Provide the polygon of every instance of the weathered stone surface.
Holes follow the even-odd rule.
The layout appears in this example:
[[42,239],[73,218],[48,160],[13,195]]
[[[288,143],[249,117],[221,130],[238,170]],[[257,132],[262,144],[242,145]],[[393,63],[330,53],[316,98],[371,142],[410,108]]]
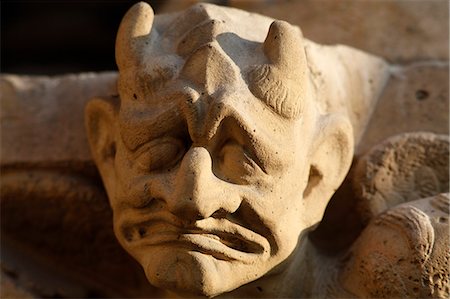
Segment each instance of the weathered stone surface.
[[[299,247],[307,246],[304,239],[297,245],[298,238],[319,221],[329,198],[345,176],[351,161],[355,139],[352,124],[359,137],[387,76],[387,66],[382,60],[347,47],[326,47],[304,40],[299,29],[287,23],[233,9],[203,4],[196,5],[182,13],[154,18],[152,10],[146,3],[138,3],[127,12],[119,28],[116,46],[116,59],[119,69],[118,89],[121,103],[97,98],[87,104],[86,125],[91,149],[109,197],[114,216],[114,231],[119,242],[142,266],[150,283],[162,290],[186,297],[197,295],[212,297],[235,291],[235,295],[244,294],[236,288],[255,282],[277,268],[292,254],[298,259],[289,269],[303,268],[302,273],[317,271],[312,264],[308,266]],[[292,296],[318,292],[312,284],[294,291],[286,286],[282,274],[271,282],[281,282],[274,290],[266,289],[266,296]]]
[[450,291],[449,273],[448,267],[450,260],[449,221],[448,217],[450,194],[446,193],[431,197],[402,204],[386,211],[372,220],[352,247],[345,258],[348,259],[342,270],[341,279],[344,287],[360,298],[448,298]]
[[14,274],[11,280],[27,289],[37,297],[48,297],[61,296],[66,297],[119,296],[136,297],[149,285],[140,286],[142,279],[133,261],[127,256],[116,242],[110,225],[112,217],[103,188],[91,158],[83,125],[85,103],[93,96],[115,94],[117,73],[110,73],[69,75],[55,77],[2,75],[1,80],[1,175],[0,185],[1,195],[2,267]]
[[[316,244],[330,255],[337,251],[344,252],[340,264],[340,273],[336,274],[345,290],[349,292],[346,296],[390,298],[394,297],[409,298],[444,298],[448,296],[448,267],[450,255],[447,249],[449,245],[449,225],[448,221],[449,201],[448,188],[448,136],[438,135],[430,133],[408,133],[392,137],[372,149],[360,159],[358,159],[343,185],[332,200],[318,229],[311,236]],[[420,199],[432,194],[430,198]],[[350,245],[350,249],[344,249]]]
[[116,94],[115,87],[117,76],[115,72],[96,74],[92,73],[54,77],[2,75],[0,83],[0,101],[1,105],[0,114],[2,142],[1,147],[1,160],[2,166],[11,165],[19,165],[24,163],[37,164],[44,162],[46,165],[66,163],[71,161],[75,163],[84,163],[91,160],[83,127],[83,115],[85,103],[94,96],[102,95],[106,96]]
[[[307,237],[310,230],[320,222],[329,199],[346,175],[353,155],[354,141],[359,141],[387,74],[387,66],[375,58],[345,47],[326,47],[304,40],[298,29],[286,23],[235,10],[204,4],[196,5],[181,13],[154,17],[151,7],[142,2],[133,6],[126,14],[119,28],[116,46],[116,59],[120,73],[118,83],[120,101],[96,99],[87,104],[86,125],[91,149],[109,197],[114,216],[114,232],[121,245],[141,264],[149,282],[168,296],[249,297],[260,291],[259,297],[334,297],[430,295],[429,284],[415,285],[412,292],[403,282],[429,275],[422,267],[436,268],[439,273],[446,272],[441,261],[447,259],[448,235],[443,234],[443,241],[433,250],[435,234],[442,233],[441,227],[430,224],[430,218],[443,217],[430,208],[435,198],[422,198],[420,204],[398,204],[439,193],[448,186],[443,170],[448,169],[448,138],[439,143],[439,138],[409,138],[408,134],[397,138],[409,139],[410,147],[394,146],[398,155],[405,158],[391,162],[403,170],[394,173],[385,188],[394,191],[396,179],[410,192],[401,200],[369,200],[363,191],[361,197],[372,204],[352,211],[361,217],[362,236],[353,235],[354,244],[348,252],[349,258],[336,253],[327,258]],[[421,268],[408,279],[410,264],[393,280],[383,281],[382,274],[404,251],[409,262],[420,260]],[[358,182],[367,174],[367,185],[378,179],[367,169],[359,167],[360,173],[351,178]],[[396,247],[379,245],[397,238],[407,240]],[[436,187],[426,185],[432,176],[438,176]],[[448,288],[435,293],[438,298],[448,295]],[[358,281],[361,272],[372,280]],[[390,145],[380,144],[381,149],[390,152]],[[378,224],[388,225],[388,229],[378,229]],[[376,268],[377,256],[384,257]],[[413,171],[412,180],[404,171]],[[396,275],[393,271],[385,271],[388,276]],[[375,226],[366,223],[375,218]],[[371,235],[376,239],[368,246]]]
[[2,266],[7,268],[19,278],[19,282],[27,287],[38,296],[90,297],[95,294],[102,296],[135,296],[139,291],[139,273],[132,262],[115,241],[111,227],[112,216],[102,187],[96,179],[68,168],[52,168],[23,167],[2,170],[1,193]]
[[359,160],[354,172],[354,191],[360,199],[358,203],[359,213],[367,223],[372,218],[388,209],[406,202],[428,197],[449,191],[449,140],[448,135],[438,135],[430,133],[417,132],[402,134],[388,139],[373,148]]
[[390,136],[396,135],[401,133],[419,131],[427,131],[439,134],[449,134],[449,67],[448,63],[442,63],[424,62],[405,66],[393,66],[391,78],[378,103],[371,120],[368,125],[367,129],[356,151],[361,154]]
[[[270,18],[209,6],[197,6],[185,13],[155,17],[147,6],[140,4],[128,13],[118,34],[117,59],[120,70],[120,108],[115,89],[116,73],[69,75],[55,78],[6,76],[2,77],[1,126],[1,192],[2,266],[12,280],[39,297],[156,297],[199,294],[228,297],[406,297],[448,297],[448,195],[432,196],[448,190],[448,138],[431,134],[402,135],[380,145],[361,158],[361,154],[394,134],[419,130],[448,133],[448,64],[434,61],[391,67],[392,76],[364,135],[367,124],[388,73],[387,65],[373,56],[344,46],[321,46],[304,39],[297,29],[284,22],[273,22]],[[313,38],[342,42],[353,38],[352,44],[386,56],[390,61],[403,62],[423,58],[443,58],[442,38],[401,51],[392,46],[394,38],[404,48],[415,39],[441,36],[446,29],[433,29],[446,15],[445,11],[420,23],[417,10],[434,11],[449,4],[438,2],[408,6],[399,2],[344,3],[308,1],[281,3],[279,13],[292,17]],[[89,104],[86,121],[93,153],[102,174],[115,216],[113,232],[113,216],[87,146],[82,124],[84,105],[92,96],[100,96]],[[319,223],[328,200],[344,177],[352,156],[354,138],[357,152],[355,168],[332,199],[321,224],[313,234],[308,233]],[[376,186],[382,172],[392,182],[372,192],[355,192],[354,185]],[[322,17],[330,23],[318,25],[306,11],[319,12],[319,3],[324,4]],[[114,232],[125,249],[144,266],[147,278],[114,239]],[[202,128],[220,128],[207,139]],[[384,165],[383,154],[390,153],[397,158]],[[364,16],[369,18],[363,27],[352,24]],[[386,193],[380,209],[379,189]],[[391,29],[391,35],[376,31]],[[164,110],[151,124],[146,123]],[[258,167],[266,174],[256,175]],[[388,270],[393,265],[402,271]],[[299,6],[305,9],[294,15]]]
[[[418,0],[406,1],[399,0],[383,1],[344,1],[322,0],[303,0],[301,1],[229,1],[232,6],[272,17],[276,19],[284,20],[301,27],[305,37],[322,44],[345,44],[374,54],[384,58],[391,63],[409,63],[417,61],[428,60],[446,61],[449,57],[449,4],[447,0],[425,1]],[[170,1],[161,8],[161,13],[185,8],[197,1]]]
[[[112,72],[107,74],[71,75],[63,77],[30,77],[7,75],[1,76],[1,125],[2,137],[1,160],[3,166],[8,165],[28,163],[63,163],[88,164],[92,161],[84,131],[80,124],[83,120],[84,105],[91,96],[116,94],[115,82],[118,73]],[[404,67],[398,66],[393,68],[392,74],[363,136],[362,141],[356,149],[358,154],[363,153],[376,144],[390,136],[404,132],[427,131],[444,134],[448,133],[449,87],[447,83],[449,80],[448,63],[423,62]]]

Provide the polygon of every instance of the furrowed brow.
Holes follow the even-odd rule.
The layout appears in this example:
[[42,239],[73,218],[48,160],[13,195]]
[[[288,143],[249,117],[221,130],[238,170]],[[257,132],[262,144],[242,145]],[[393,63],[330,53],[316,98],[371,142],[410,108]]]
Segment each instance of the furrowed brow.
[[176,128],[180,128],[183,127],[183,120],[180,116],[175,102],[168,107],[160,108],[155,108],[139,109],[139,107],[131,108],[125,112],[121,112],[119,129],[121,138],[127,148],[132,151],[136,150],[140,146],[151,140],[158,138],[170,132],[177,132]]

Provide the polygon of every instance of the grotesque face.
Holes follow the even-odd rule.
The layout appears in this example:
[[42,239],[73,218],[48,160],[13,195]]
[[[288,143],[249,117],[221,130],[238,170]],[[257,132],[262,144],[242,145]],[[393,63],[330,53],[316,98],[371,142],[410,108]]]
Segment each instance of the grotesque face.
[[[307,165],[311,139],[307,132],[312,129],[306,120],[284,120],[252,95],[248,90],[236,90],[225,87],[222,91],[212,95],[201,89],[169,87],[166,106],[153,105],[121,107],[119,137],[116,146],[115,164],[116,180],[114,193],[110,196],[114,214],[115,232],[122,246],[143,265],[149,280],[156,286],[198,292],[212,295],[233,289],[263,275],[287,257],[295,248],[300,231],[305,227],[304,214],[308,212],[302,200],[302,194],[306,186],[309,169]],[[143,127],[150,129],[147,137],[137,138],[136,133]],[[134,119],[137,110],[143,115],[138,120]],[[307,129],[303,135],[300,129]],[[198,110],[202,111],[203,115],[198,115]]]
[[[347,123],[340,121],[324,121],[312,104],[313,96],[307,78],[307,68],[299,31],[286,23],[274,21],[264,43],[241,41],[237,36],[218,38],[217,20],[205,20],[186,35],[197,33],[196,40],[179,39],[176,55],[161,57],[147,65],[134,58],[137,54],[119,44],[117,58],[120,71],[119,91],[121,100],[120,106],[94,100],[87,109],[87,123],[90,142],[114,211],[114,230],[121,245],[142,265],[149,280],[153,285],[180,293],[215,296],[257,279],[272,270],[294,252],[300,233],[320,219],[327,201],[345,173],[351,156],[351,131]],[[146,4],[137,4],[126,16],[119,31],[118,43],[127,37],[122,36],[142,25],[136,25],[129,31],[129,22],[140,22],[152,13]],[[246,65],[236,57],[245,49],[248,56],[259,55],[260,63],[255,65],[256,58]],[[225,49],[239,42],[245,44],[236,52]],[[201,6],[193,12],[198,14],[208,10]],[[319,131],[325,138],[317,138]]]

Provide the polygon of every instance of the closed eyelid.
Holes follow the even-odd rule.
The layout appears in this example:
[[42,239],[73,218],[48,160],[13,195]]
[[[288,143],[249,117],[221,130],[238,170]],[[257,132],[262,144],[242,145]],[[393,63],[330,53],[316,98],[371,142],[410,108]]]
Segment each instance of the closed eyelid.
[[267,175],[268,174],[266,169],[264,165],[261,161],[257,155],[255,155],[249,154],[244,148],[244,153],[250,160],[251,161],[257,165],[261,170],[263,172]]
[[[181,140],[175,138],[169,137],[164,137],[160,139],[153,140],[139,147],[133,154],[134,158],[132,160],[137,162],[138,167],[145,171],[156,171],[160,169],[173,166],[182,156],[186,150],[185,145]],[[146,155],[152,155],[150,156],[144,156]]]
[[[244,155],[248,160],[256,165],[260,170],[266,174],[268,174],[264,165],[260,157],[258,156],[257,151],[252,145],[249,145],[250,137],[249,133],[245,131],[245,136],[239,142],[236,138],[228,137],[219,145],[220,149],[219,155],[223,156],[223,151],[227,146],[231,146],[235,145],[241,148]],[[224,125],[223,130],[228,131],[226,128],[227,125]]]
[[133,155],[135,156],[139,156],[140,155],[148,149],[161,144],[172,142],[174,142],[174,139],[170,137],[165,137],[163,136],[158,138],[153,139],[150,141],[143,144],[142,144],[133,151]]

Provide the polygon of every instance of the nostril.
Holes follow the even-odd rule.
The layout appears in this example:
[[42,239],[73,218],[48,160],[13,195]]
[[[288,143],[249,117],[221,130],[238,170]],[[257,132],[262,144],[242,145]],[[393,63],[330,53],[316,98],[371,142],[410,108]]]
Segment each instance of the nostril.
[[130,232],[126,232],[128,233],[123,234],[125,239],[127,242],[131,242],[133,240],[132,233]]
[[133,229],[130,227],[124,227],[121,232],[124,239],[128,242],[132,242],[134,238]]

